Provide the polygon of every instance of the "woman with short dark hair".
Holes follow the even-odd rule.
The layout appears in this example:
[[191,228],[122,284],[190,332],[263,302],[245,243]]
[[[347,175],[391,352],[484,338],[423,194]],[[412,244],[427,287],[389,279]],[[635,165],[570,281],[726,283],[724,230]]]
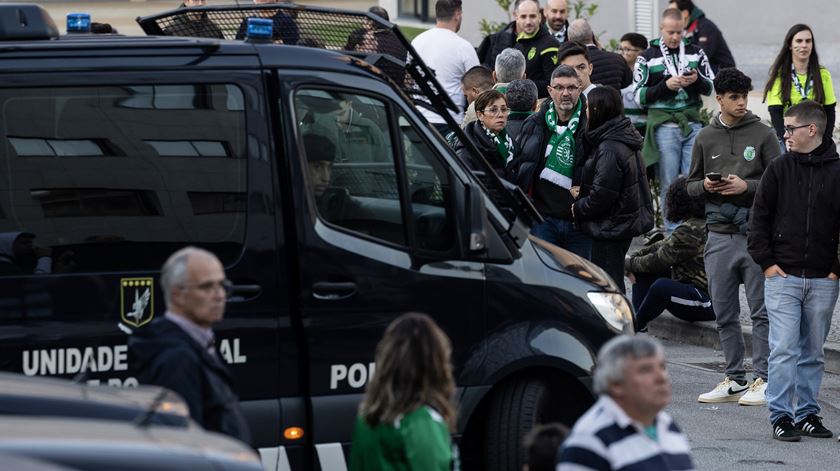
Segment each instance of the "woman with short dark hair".
[[428,315],[416,313],[409,313],[399,317],[389,325],[375,352],[376,372],[369,384],[361,404],[353,435],[350,459],[350,471],[409,470],[447,471],[453,469],[453,454],[450,434],[455,426],[456,410],[453,402],[454,384],[451,361],[451,347],[449,339]]
[[591,260],[605,270],[624,291],[624,259],[633,237],[643,234],[653,227],[653,216],[651,196],[641,155],[642,138],[624,113],[622,99],[618,91],[610,87],[596,87],[587,96],[587,123],[585,139],[593,153],[584,166],[579,198],[572,206],[572,217],[582,231],[593,238],[592,255]]
[[[474,102],[477,120],[469,123],[464,127],[464,133],[475,145],[488,162],[500,176],[504,175],[505,167],[515,156],[516,151],[513,140],[505,130],[510,112],[505,95],[497,90],[487,90],[479,94]],[[472,159],[462,142],[454,142],[454,149],[457,154],[467,161]]]
[[703,258],[706,239],[704,200],[690,197],[686,189],[686,177],[678,177],[666,191],[665,208],[668,220],[680,222],[667,238],[640,249],[625,261],[625,269],[633,285],[632,300],[636,313],[636,331],[646,331],[648,323],[657,317],[666,309],[679,319],[690,322],[715,320],[715,315],[708,292],[708,283]]

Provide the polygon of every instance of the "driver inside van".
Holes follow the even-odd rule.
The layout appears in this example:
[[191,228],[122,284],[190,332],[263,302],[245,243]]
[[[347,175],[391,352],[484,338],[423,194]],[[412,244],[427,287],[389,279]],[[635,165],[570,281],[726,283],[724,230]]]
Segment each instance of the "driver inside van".
[[353,204],[353,200],[346,188],[331,187],[333,163],[335,159],[336,151],[335,145],[329,138],[315,133],[308,133],[303,135],[304,148],[307,158],[309,183],[319,213],[322,218],[329,222],[340,224],[345,218]]

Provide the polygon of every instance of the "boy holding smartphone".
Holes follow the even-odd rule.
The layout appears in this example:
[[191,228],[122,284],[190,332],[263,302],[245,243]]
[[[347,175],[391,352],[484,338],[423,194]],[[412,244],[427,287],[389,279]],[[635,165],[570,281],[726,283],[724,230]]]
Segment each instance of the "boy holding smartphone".
[[[715,94],[721,111],[713,116],[710,125],[702,129],[695,140],[687,190],[694,197],[705,195],[708,237],[704,253],[704,262],[709,284],[709,293],[716,316],[717,327],[726,363],[726,378],[711,391],[698,397],[699,402],[737,402],[742,405],[764,405],[768,366],[768,320],[764,302],[764,278],[761,267],[753,261],[747,250],[747,222],[757,187],[766,167],[781,153],[773,129],[761,123],[760,119],[747,110],[748,94],[752,87],[750,78],[734,67],[721,70],[714,80]],[[752,321],[752,361],[755,379],[748,384],[743,360],[745,352],[740,320],[739,284],[744,284]]]

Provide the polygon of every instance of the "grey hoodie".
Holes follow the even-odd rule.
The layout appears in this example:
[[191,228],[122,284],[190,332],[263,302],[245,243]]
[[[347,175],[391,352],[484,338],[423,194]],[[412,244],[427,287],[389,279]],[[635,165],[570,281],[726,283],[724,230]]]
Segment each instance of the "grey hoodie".
[[[706,194],[707,210],[707,226],[710,231],[721,233],[739,233],[738,225],[713,222],[709,221],[710,212],[721,205],[728,204],[744,208],[750,208],[761,177],[771,161],[780,155],[780,146],[772,128],[762,123],[758,117],[748,111],[739,123],[729,128],[720,122],[719,113],[715,113],[709,126],[702,129],[696,138],[692,152],[692,160],[687,189],[690,195],[695,197]],[[731,174],[737,175],[747,183],[747,191],[739,195],[725,196],[706,192],[703,185],[704,176],[710,172],[718,172],[724,177]]]

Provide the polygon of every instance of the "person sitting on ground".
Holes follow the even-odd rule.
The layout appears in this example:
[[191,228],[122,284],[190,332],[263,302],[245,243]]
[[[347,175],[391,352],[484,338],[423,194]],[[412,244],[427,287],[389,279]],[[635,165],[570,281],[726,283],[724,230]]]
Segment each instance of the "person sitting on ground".
[[665,211],[668,219],[680,222],[673,232],[666,238],[639,250],[625,260],[625,270],[633,286],[633,305],[636,312],[636,332],[645,332],[649,323],[666,309],[677,318],[690,322],[715,320],[715,315],[708,292],[708,284],[703,257],[706,239],[704,198],[691,198],[686,190],[687,177],[678,177],[667,190]]
[[468,124],[476,120],[475,106],[474,103],[478,95],[483,92],[489,90],[494,89],[494,81],[492,71],[481,65],[477,65],[468,70],[461,79],[462,89],[468,106],[467,107],[461,124],[462,130]]
[[405,470],[446,471],[459,468],[457,454],[453,452],[450,434],[454,428],[457,411],[452,401],[455,386],[452,372],[450,340],[428,315],[415,313],[409,313],[399,317],[388,326],[382,339],[377,346],[375,358],[377,369],[365,392],[354,428],[349,463],[349,471],[388,470]]
[[557,453],[569,431],[564,424],[556,423],[538,424],[527,434],[523,440],[523,446],[527,454],[527,463],[523,466],[522,471],[554,471]]
[[649,336],[621,336],[609,340],[599,351],[594,374],[594,388],[599,394],[599,400],[577,421],[558,454],[557,471],[604,470],[694,470],[690,447],[686,437],[664,408],[671,402],[671,383],[666,368],[663,346]]
[[536,111],[538,94],[536,85],[529,79],[513,80],[508,86],[505,94],[510,112],[505,130],[512,139],[516,139],[525,120]]
[[[470,123],[464,128],[464,133],[476,146],[482,155],[500,176],[504,175],[506,165],[515,157],[516,151],[513,140],[508,134],[505,129],[510,111],[504,94],[496,90],[489,90],[481,93],[475,101],[477,120]],[[466,147],[459,141],[453,146],[456,153],[468,162],[471,158]]]

